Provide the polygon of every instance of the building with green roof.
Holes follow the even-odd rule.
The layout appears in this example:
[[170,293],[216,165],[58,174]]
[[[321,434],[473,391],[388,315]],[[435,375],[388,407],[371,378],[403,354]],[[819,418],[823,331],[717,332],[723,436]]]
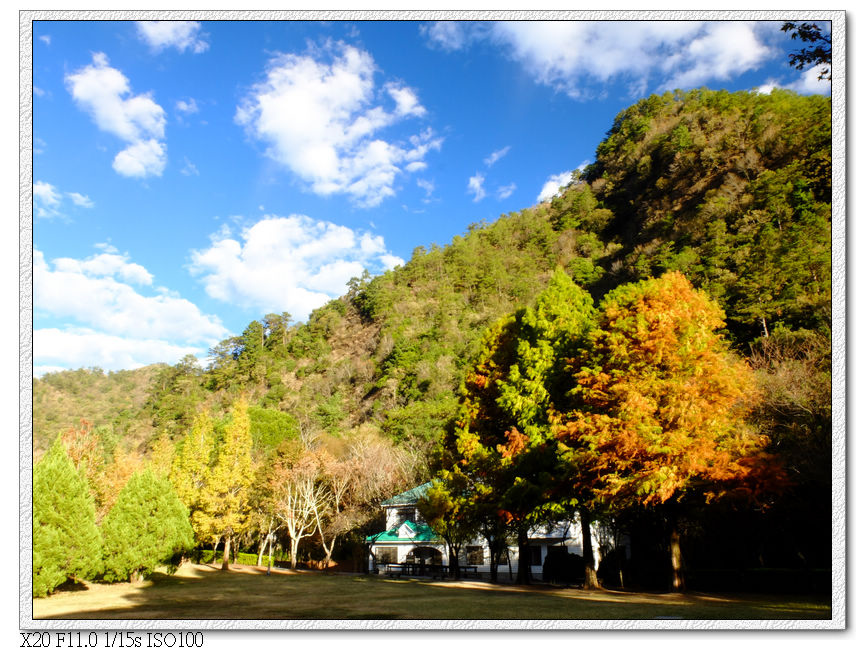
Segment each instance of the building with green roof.
[[[418,500],[426,494],[433,483],[428,482],[389,498],[381,503],[386,515],[385,530],[365,538],[370,547],[370,570],[374,572],[386,572],[389,565],[413,565],[413,575],[424,575],[427,567],[439,567],[446,564],[448,559],[448,546],[424,520],[417,507]],[[545,560],[549,555],[573,554],[582,555],[582,538],[579,521],[573,520],[538,526],[529,532],[529,554],[532,577],[539,580],[543,578]],[[461,549],[459,561],[461,567],[473,567],[479,577],[489,576],[491,558],[487,543],[480,536]],[[498,560],[500,578],[511,568],[516,571],[517,547],[511,546]],[[593,537],[594,557],[598,563],[601,531],[593,525]]]

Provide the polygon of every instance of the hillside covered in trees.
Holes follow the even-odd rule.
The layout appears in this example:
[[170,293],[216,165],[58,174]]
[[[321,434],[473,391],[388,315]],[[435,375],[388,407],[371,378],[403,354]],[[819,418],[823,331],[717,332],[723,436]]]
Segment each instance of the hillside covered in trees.
[[[696,90],[649,96],[621,113],[597,148],[596,159],[550,201],[470,227],[446,246],[418,247],[406,264],[380,276],[353,278],[345,295],[314,311],[306,323],[296,323],[288,313],[268,314],[213,348],[204,367],[190,356],[178,363],[107,374],[86,370],[53,373],[34,381],[34,447],[39,458],[59,433],[85,419],[99,432],[106,465],[119,454],[145,459],[185,448],[200,412],[208,416],[216,440],[225,440],[240,416],[230,414],[240,401],[247,403],[253,466],[281,465],[287,472],[297,444],[317,439],[337,461],[365,462],[357,442],[399,455],[381,489],[396,489],[431,479],[436,446],[457,415],[466,374],[483,352],[484,332],[502,317],[535,303],[559,269],[595,303],[618,287],[677,271],[723,311],[720,334],[755,373],[749,424],[768,440],[767,450],[779,457],[790,484],[765,517],[757,518],[757,509],[722,507],[711,520],[682,509],[695,537],[718,540],[691,551],[700,566],[727,566],[733,559],[749,565],[828,567],[830,538],[831,144],[829,99],[776,90],[769,94]],[[751,546],[721,549],[729,534],[718,532],[729,523],[751,526]],[[643,512],[619,514],[620,523],[648,536],[653,528]],[[342,533],[370,518],[357,502],[357,516],[332,528]],[[256,545],[273,531],[263,519],[258,533],[247,534],[246,545]],[[382,492],[367,485],[364,494],[372,500]],[[198,543],[208,538],[192,521]]]

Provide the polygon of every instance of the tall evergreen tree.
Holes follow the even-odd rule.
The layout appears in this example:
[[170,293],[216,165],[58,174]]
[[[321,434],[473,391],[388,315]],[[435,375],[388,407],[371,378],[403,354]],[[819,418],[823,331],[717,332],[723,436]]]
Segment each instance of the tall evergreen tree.
[[105,577],[110,581],[125,580],[148,574],[158,565],[171,561],[172,557],[191,548],[194,542],[187,510],[175,493],[169,481],[154,474],[149,468],[132,476],[101,525],[104,541],[104,557]]
[[63,444],[58,437],[47,454],[35,465],[33,479],[33,597],[45,596],[69,578],[85,579],[99,572],[101,556],[101,537],[95,522],[95,506],[85,478],[74,466],[66,452]]

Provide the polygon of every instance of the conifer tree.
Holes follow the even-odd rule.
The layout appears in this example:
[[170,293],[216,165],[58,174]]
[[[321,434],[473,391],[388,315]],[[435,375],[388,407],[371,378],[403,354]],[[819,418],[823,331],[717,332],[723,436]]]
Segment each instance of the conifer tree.
[[[597,324],[584,347],[570,361],[572,375],[571,410],[555,417],[560,419],[561,454],[569,463],[574,490],[593,494],[593,502],[617,506],[671,504],[686,491],[696,488],[707,501],[727,491],[756,493],[778,480],[780,472],[761,450],[766,441],[749,431],[745,418],[755,395],[753,373],[746,363],[733,354],[719,332],[723,324],[723,311],[677,271],[652,280],[624,285],[609,293],[602,302]],[[671,510],[669,530],[674,589],[684,589],[676,514]]]
[[125,580],[149,574],[157,565],[171,561],[172,557],[191,548],[194,542],[187,510],[175,493],[169,481],[156,475],[151,470],[147,469],[132,476],[120,494],[116,503],[103,521],[101,526],[104,540],[104,556],[105,578],[111,581]]
[[38,597],[47,595],[68,578],[84,579],[92,576],[99,570],[101,555],[101,538],[95,523],[95,506],[85,478],[74,466],[58,437],[47,454],[35,465],[33,479],[33,596]]

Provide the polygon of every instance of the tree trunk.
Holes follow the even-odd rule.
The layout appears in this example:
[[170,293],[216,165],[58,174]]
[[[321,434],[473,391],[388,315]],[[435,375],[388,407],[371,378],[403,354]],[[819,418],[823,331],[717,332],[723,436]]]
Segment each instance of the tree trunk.
[[585,564],[585,577],[583,589],[588,590],[595,590],[600,588],[595,567],[595,560],[592,542],[591,527],[591,518],[588,510],[581,507],[579,511],[582,536],[583,556]]
[[671,565],[672,569],[672,587],[673,591],[682,592],[685,590],[685,585],[684,568],[682,558],[680,543],[680,534],[677,526],[677,522],[674,520],[670,538]]
[[501,549],[500,548],[501,544],[494,535],[489,535],[485,537],[490,553],[490,579],[492,583],[497,583],[497,573],[498,561]]
[[273,533],[270,533],[268,537],[269,537],[269,545],[268,543],[269,551],[269,555],[268,567],[267,571],[269,576],[273,563]]
[[299,541],[295,538],[291,538],[290,543],[290,565],[291,569],[295,569],[297,562],[297,557],[298,545]]
[[256,566],[259,567],[262,565],[263,556],[270,535],[264,537],[260,543],[260,547],[259,549]]
[[211,559],[211,563],[215,564],[216,552],[218,545],[218,544],[221,540],[221,538],[216,538],[214,541]]
[[450,575],[455,579],[459,579],[459,546],[453,546],[452,544],[448,544],[449,551]]
[[229,571],[229,564],[231,544],[231,536],[226,534],[223,556],[223,560],[221,570],[225,571]]
[[528,549],[528,530],[521,527],[518,531],[518,559],[517,584],[530,584],[531,580],[531,576],[530,559]]

